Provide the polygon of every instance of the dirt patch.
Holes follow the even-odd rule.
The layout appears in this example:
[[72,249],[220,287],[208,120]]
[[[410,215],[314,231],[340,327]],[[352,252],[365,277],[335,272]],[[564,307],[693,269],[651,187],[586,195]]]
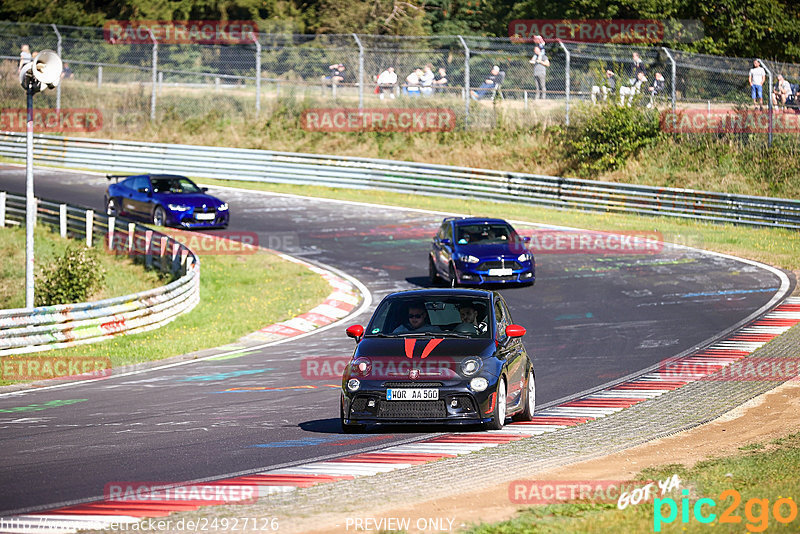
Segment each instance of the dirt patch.
[[[769,441],[800,430],[800,382],[795,379],[746,403],[711,422],[693,429],[603,457],[547,471],[519,473],[518,479],[557,480],[628,480],[644,468],[672,463],[680,463],[689,467],[701,460],[735,454],[742,446],[752,443]],[[357,516],[353,514],[321,514],[292,521],[285,532],[341,533],[399,529],[405,526],[401,521],[406,521],[408,532],[437,532],[458,530],[472,523],[502,521],[514,517],[520,506],[509,501],[507,483],[466,493],[453,494],[426,501],[373,509]],[[441,493],[442,486],[435,489]]]

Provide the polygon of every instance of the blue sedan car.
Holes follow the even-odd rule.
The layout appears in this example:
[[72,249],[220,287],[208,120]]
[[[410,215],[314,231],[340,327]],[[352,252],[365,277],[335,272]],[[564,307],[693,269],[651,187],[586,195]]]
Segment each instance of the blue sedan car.
[[227,203],[207,193],[207,188],[201,188],[188,178],[176,175],[156,174],[144,174],[131,176],[123,176],[107,175],[108,180],[114,178],[119,180],[109,186],[105,197],[106,211],[109,216],[128,216],[147,220],[158,226],[172,226],[190,229],[197,228],[226,228],[229,222],[229,211]]
[[450,217],[444,219],[433,241],[429,258],[429,275],[431,285],[436,285],[443,280],[452,286],[461,285],[479,285],[487,283],[518,283],[532,285],[535,281],[535,259],[525,245],[530,239],[519,236],[509,223],[502,219]]

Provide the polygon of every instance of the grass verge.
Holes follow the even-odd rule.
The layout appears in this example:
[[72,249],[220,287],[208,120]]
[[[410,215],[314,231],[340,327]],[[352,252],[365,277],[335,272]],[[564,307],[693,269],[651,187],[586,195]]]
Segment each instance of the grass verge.
[[[314,306],[330,293],[331,288],[324,279],[300,265],[283,260],[274,254],[262,251],[251,255],[209,255],[201,257],[201,301],[192,312],[179,316],[174,322],[153,331],[127,336],[119,336],[104,342],[38,353],[38,357],[85,357],[110,358],[113,367],[161,359],[232,342],[244,335],[275,322],[287,319]],[[0,381],[1,386],[11,382]]]
[[[0,309],[25,308],[25,229],[21,227],[7,227],[0,230],[0,305]],[[106,274],[102,287],[89,297],[91,302],[117,296],[131,294],[157,287],[166,283],[156,271],[146,271],[127,257],[99,253],[97,257]],[[76,240],[64,238],[46,226],[36,226],[34,234],[34,256],[37,267],[47,265],[55,258],[62,255],[69,244]]]
[[[513,519],[498,523],[477,525],[466,531],[473,534],[540,533],[655,532],[690,532],[706,533],[715,528],[714,532],[796,532],[799,524],[797,499],[800,486],[800,432],[767,443],[744,446],[738,455],[699,462],[689,469],[678,463],[641,471],[637,480],[664,480],[676,473],[681,481],[681,490],[665,496],[664,500],[673,499],[677,517],[668,522],[670,507],[669,503],[644,502],[619,510],[615,504],[589,501],[579,501],[524,508]],[[695,513],[696,503],[702,498],[711,499],[716,505],[712,507],[709,501],[703,501],[699,509],[703,517],[714,517],[709,523],[701,523]],[[688,497],[683,496],[683,490],[688,490]]]
[[302,186],[221,180],[198,178],[204,185],[217,185],[327,198],[484,216],[494,216],[510,219],[604,231],[620,230],[639,231],[656,231],[661,233],[665,241],[748,258],[793,271],[800,271],[800,233],[783,229],[763,228],[707,223],[693,219],[683,219],[557,209],[510,203],[502,203],[430,196],[403,194],[372,190],[341,189],[318,186]]

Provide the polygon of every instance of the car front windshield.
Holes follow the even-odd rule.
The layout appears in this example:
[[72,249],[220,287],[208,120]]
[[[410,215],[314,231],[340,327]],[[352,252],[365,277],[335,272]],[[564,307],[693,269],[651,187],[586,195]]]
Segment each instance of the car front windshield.
[[201,191],[199,187],[187,178],[181,177],[152,177],[151,180],[153,187],[155,193],[172,193],[183,194],[200,193]]
[[491,309],[491,300],[485,297],[457,296],[437,296],[420,297],[395,297],[384,300],[379,306],[367,328],[366,336],[385,337],[413,337],[420,336],[443,337],[488,338],[490,334],[488,313]]
[[459,225],[456,229],[456,239],[459,244],[466,245],[506,244],[519,242],[519,236],[511,227],[506,224],[498,223],[484,223],[482,224],[467,224]]

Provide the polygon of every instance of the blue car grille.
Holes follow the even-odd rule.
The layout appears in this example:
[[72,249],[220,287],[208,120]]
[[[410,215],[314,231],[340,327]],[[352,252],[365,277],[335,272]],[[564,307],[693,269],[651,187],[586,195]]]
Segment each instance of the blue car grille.
[[483,271],[491,269],[509,268],[516,270],[523,268],[517,261],[507,261],[503,262],[496,260],[491,261],[485,261],[481,263],[477,266],[476,270]]

